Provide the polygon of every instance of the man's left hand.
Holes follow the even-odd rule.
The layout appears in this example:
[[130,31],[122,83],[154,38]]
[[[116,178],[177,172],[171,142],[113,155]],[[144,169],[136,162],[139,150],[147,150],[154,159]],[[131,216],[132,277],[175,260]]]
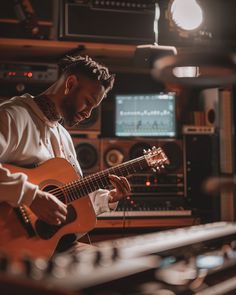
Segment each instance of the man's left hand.
[[109,203],[113,203],[116,202],[129,195],[131,191],[131,187],[126,177],[119,177],[115,175],[111,174],[113,175],[109,175],[109,179],[111,183],[115,188],[109,192]]

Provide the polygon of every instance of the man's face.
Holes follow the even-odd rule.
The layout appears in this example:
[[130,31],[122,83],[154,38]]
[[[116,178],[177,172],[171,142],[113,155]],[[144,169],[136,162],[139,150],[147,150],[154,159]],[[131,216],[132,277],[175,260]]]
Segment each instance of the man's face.
[[101,102],[105,94],[105,90],[104,86],[102,86],[100,82],[96,80],[90,80],[84,77],[78,78],[80,79],[75,79],[72,86],[69,91],[69,93],[63,97],[60,108],[61,108],[61,112],[67,126],[70,127],[89,117],[91,115],[91,111],[98,106]]

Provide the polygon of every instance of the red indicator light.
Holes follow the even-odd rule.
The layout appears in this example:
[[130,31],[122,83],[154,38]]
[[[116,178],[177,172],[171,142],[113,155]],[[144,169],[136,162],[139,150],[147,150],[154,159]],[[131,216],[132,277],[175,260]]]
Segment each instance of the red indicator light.
[[151,183],[148,179],[146,182],[146,186],[150,186],[151,184]]
[[27,77],[31,78],[33,76],[32,72],[28,72],[27,75]]

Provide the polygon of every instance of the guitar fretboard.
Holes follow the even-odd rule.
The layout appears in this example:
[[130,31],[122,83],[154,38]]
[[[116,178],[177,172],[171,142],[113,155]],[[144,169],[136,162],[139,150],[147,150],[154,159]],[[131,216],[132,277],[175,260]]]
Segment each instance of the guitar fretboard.
[[79,180],[70,183],[64,186],[60,187],[60,189],[63,194],[67,199],[68,202],[71,202],[79,198],[87,195],[92,192],[97,190],[100,188],[105,188],[110,185],[109,176],[110,174],[114,174],[118,176],[126,176],[137,172],[141,170],[141,171],[147,168],[148,166],[145,156],[143,156],[138,158],[111,168],[105,170],[88,176]]

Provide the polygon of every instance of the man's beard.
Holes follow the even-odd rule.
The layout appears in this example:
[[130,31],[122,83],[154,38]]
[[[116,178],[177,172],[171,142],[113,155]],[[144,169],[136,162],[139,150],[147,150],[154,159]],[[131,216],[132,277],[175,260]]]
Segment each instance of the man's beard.
[[79,123],[76,119],[76,107],[74,106],[70,103],[67,102],[71,101],[67,98],[69,97],[64,97],[61,104],[62,113],[64,124],[65,125],[69,127],[72,127],[78,124]]

